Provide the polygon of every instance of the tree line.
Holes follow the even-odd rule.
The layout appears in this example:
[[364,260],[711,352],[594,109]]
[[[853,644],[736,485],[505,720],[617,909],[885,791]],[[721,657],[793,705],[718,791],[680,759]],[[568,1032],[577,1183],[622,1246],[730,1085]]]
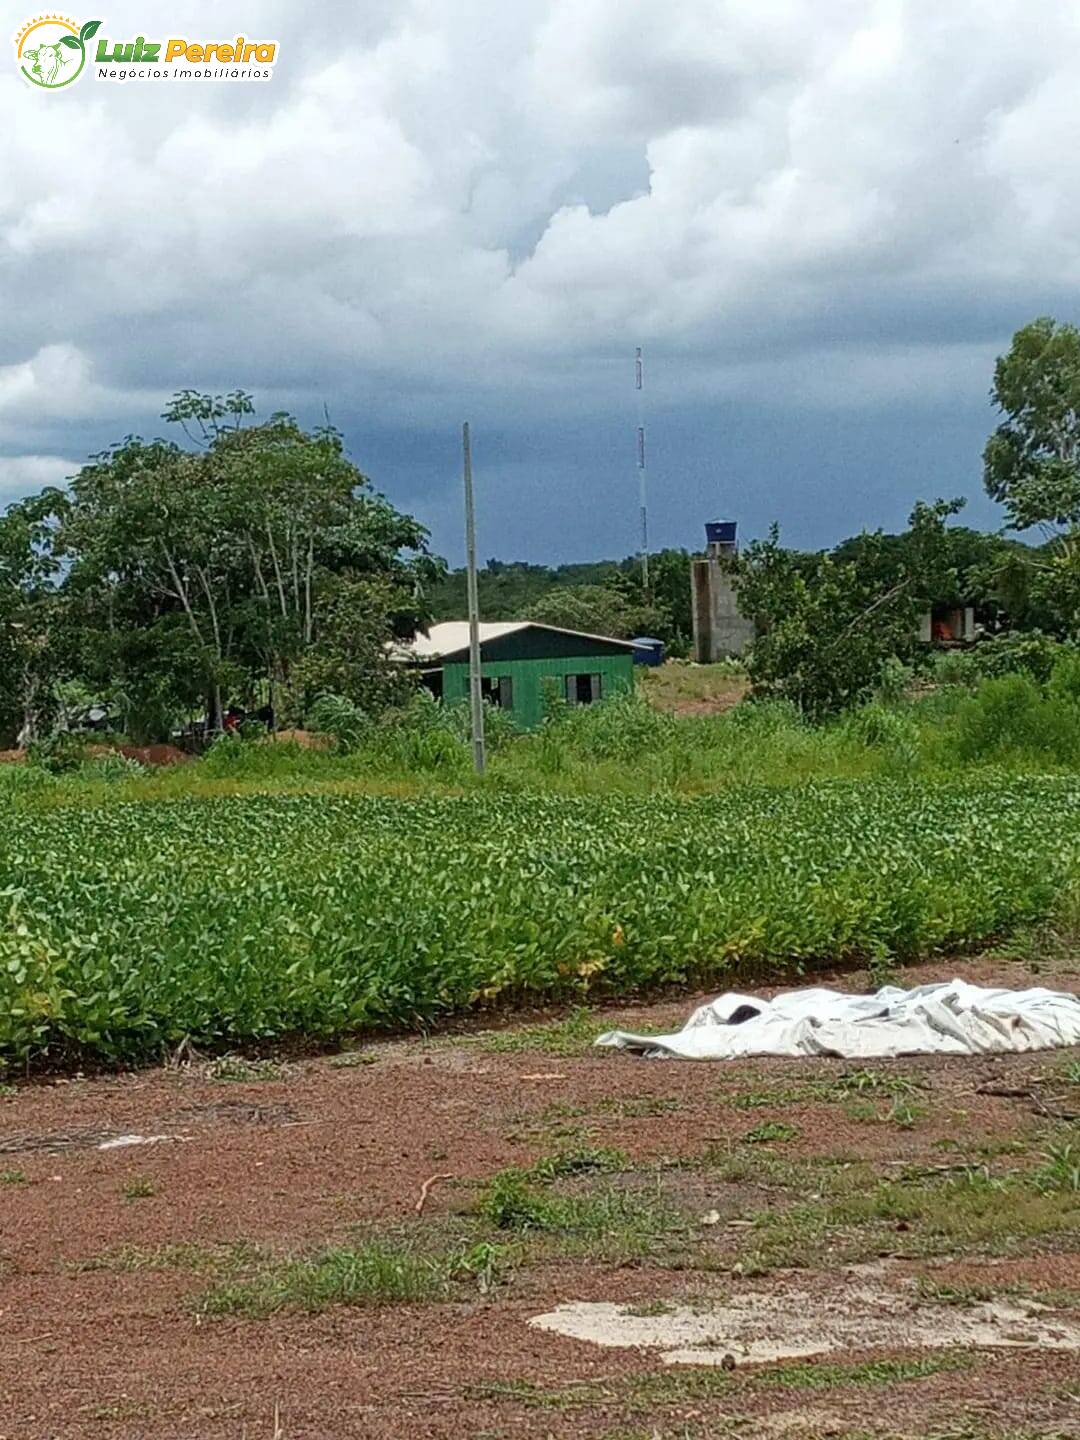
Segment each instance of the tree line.
[[[50,487],[9,507],[0,518],[0,737],[30,739],[49,732],[79,700],[100,699],[134,740],[163,739],[183,718],[199,714],[218,730],[229,703],[267,704],[279,722],[299,723],[319,696],[339,695],[370,713],[404,698],[409,676],[388,658],[388,644],[432,620],[465,615],[465,579],[431,553],[426,528],[391,505],[345,454],[341,435],[329,425],[307,431],[285,412],[259,421],[246,391],[211,396],[187,389],[176,394],[162,416],[185,440],[130,436],[90,460],[66,489]],[[1074,641],[1080,629],[1080,330],[1043,317],[1020,329],[995,368],[990,396],[1001,417],[982,455],[985,489],[1005,509],[1006,531],[987,535],[954,523],[962,500],[919,502],[904,534],[862,533],[823,553],[783,547],[776,527],[730,562],[741,605],[758,629],[748,664],[757,692],[788,697],[809,713],[826,713],[866,699],[886,665],[916,659],[919,614],[933,604],[975,604],[995,624]],[[481,612],[488,619],[530,618],[596,634],[658,636],[678,655],[690,647],[690,554],[673,548],[652,556],[647,592],[636,557],[553,568],[489,560],[480,573]]]

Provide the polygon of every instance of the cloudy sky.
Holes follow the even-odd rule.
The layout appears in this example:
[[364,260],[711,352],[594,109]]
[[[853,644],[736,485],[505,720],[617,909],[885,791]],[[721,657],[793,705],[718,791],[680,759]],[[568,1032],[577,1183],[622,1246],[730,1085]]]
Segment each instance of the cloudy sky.
[[705,519],[736,516],[750,535],[778,519],[789,543],[824,546],[862,527],[901,525],[915,498],[968,493],[970,522],[1000,523],[981,491],[980,448],[994,421],[987,397],[993,360],[1018,326],[1039,313],[1080,320],[1080,7],[1054,0],[521,0],[393,0],[309,8],[272,0],[155,5],[109,0],[102,35],[227,41],[237,33],[281,44],[275,78],[266,84],[108,85],[88,74],[62,93],[32,91],[17,75],[10,35],[0,81],[0,502],[68,476],[87,454],[130,431],[156,433],[164,400],[179,386],[251,389],[263,409],[288,408],[314,424],[326,409],[379,487],[429,524],[439,550],[460,559],[459,422],[474,426],[482,555],[555,561],[628,553],[636,544],[633,349],[644,345],[652,537],[656,544],[696,545]]

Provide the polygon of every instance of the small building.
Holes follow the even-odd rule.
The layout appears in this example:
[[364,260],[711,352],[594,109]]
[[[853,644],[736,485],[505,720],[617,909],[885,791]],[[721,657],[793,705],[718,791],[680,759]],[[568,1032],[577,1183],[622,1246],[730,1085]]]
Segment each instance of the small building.
[[724,659],[743,656],[755,638],[755,623],[739,610],[736,591],[726,561],[737,553],[736,521],[721,521],[706,523],[706,550],[704,555],[693,559],[691,565],[691,597],[694,657],[700,663],[709,663]]
[[919,640],[923,643],[951,647],[972,643],[978,637],[979,629],[976,619],[975,607],[971,605],[938,604],[921,615]]
[[[485,700],[511,713],[519,728],[531,729],[542,723],[545,682],[554,682],[558,693],[570,704],[587,704],[632,690],[635,646],[631,641],[581,633],[531,621],[481,622],[480,629],[482,687]],[[447,704],[469,700],[469,625],[466,620],[435,623],[426,634],[421,632],[400,652],[403,659],[418,666],[423,684]]]

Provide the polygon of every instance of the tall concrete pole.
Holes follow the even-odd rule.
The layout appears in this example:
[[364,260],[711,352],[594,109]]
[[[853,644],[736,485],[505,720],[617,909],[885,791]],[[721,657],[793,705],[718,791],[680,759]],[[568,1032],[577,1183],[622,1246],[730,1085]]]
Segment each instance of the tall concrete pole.
[[475,534],[475,519],[469,422],[463,423],[463,446],[468,611],[470,647],[470,663],[469,668],[471,731],[474,768],[478,775],[484,775],[486,765],[481,677],[481,652]]
[[637,464],[639,481],[640,533],[640,552],[643,590],[647,600],[650,589],[647,515],[645,430],[643,408],[643,364],[642,347],[637,346],[635,361],[635,384],[637,408]]

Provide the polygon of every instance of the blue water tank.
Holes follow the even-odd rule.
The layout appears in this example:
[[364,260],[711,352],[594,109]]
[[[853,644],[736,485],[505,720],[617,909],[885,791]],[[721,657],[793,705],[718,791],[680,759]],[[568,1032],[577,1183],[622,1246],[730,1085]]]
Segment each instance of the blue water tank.
[[737,521],[720,521],[718,522],[707,522],[705,526],[707,540],[708,544],[719,544],[725,546],[734,547],[736,541]]
[[635,647],[633,658],[634,663],[652,666],[660,666],[664,660],[664,642],[654,637],[635,637],[632,642]]

